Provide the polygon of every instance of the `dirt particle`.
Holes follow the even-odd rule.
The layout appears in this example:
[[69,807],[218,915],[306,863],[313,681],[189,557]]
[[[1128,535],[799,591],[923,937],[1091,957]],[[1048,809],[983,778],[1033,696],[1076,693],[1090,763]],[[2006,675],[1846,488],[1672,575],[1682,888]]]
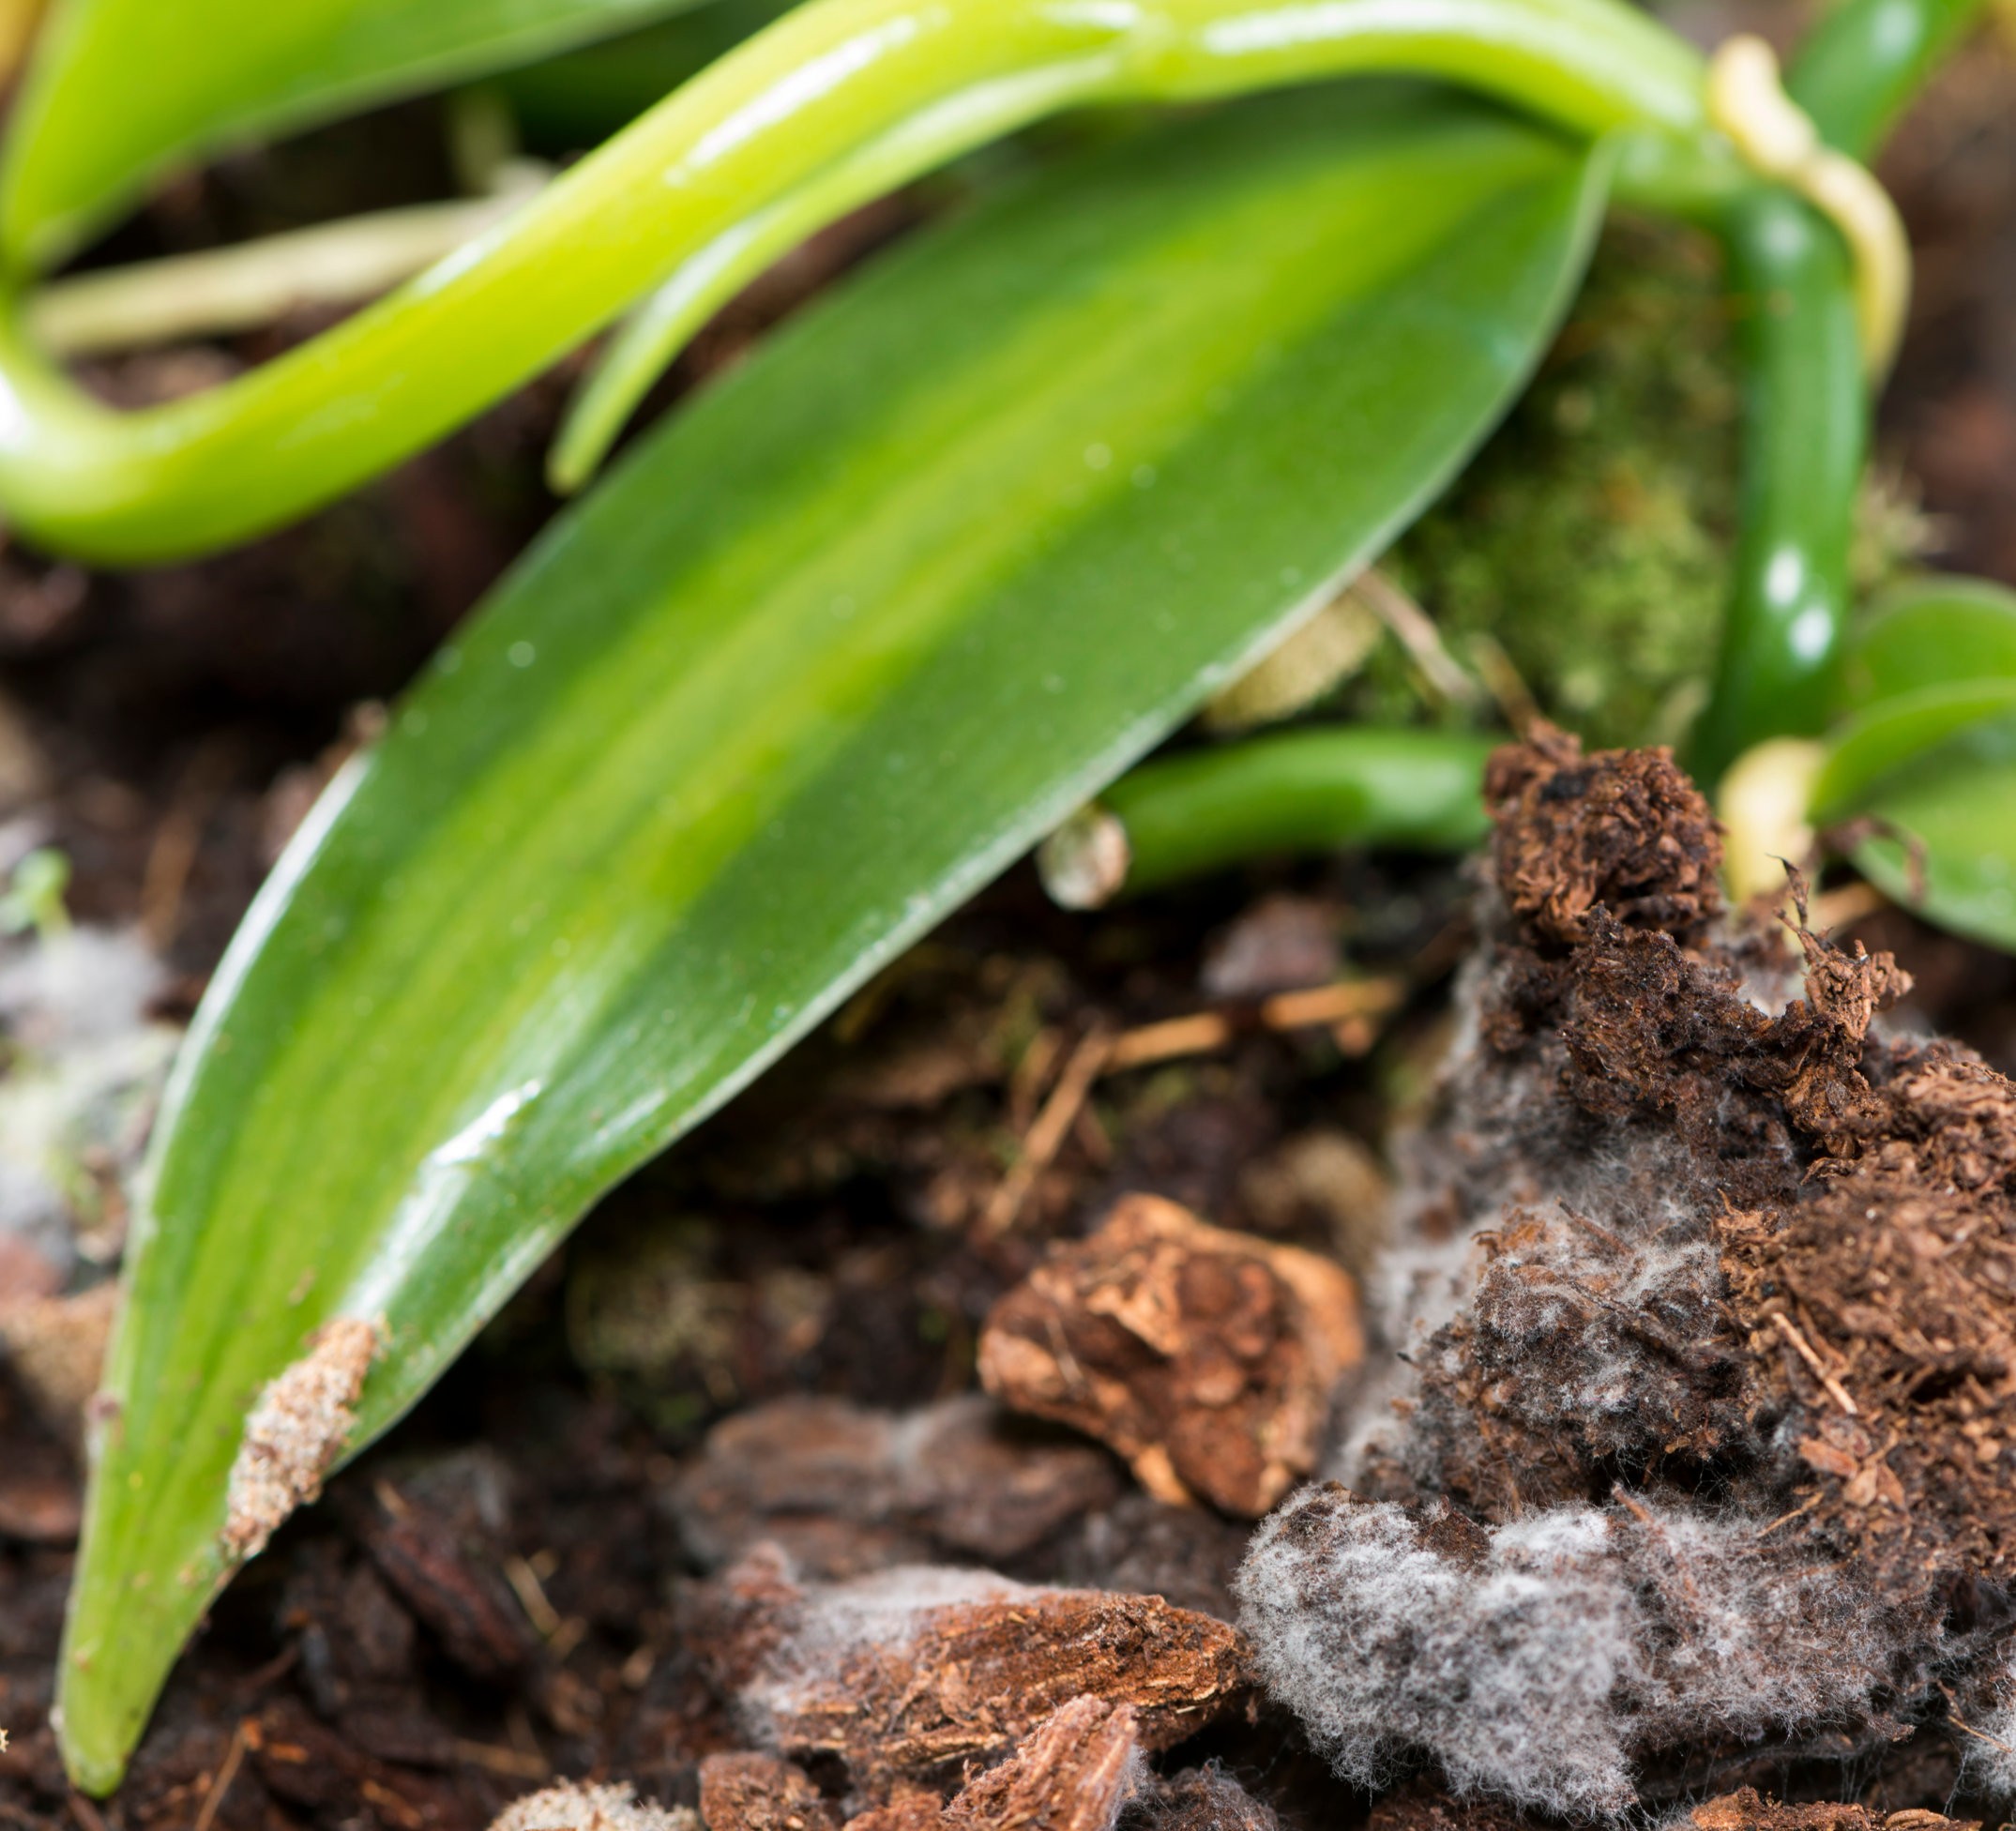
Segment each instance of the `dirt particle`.
[[1250,1793],[1236,1778],[1214,1766],[1188,1770],[1170,1779],[1159,1781],[1137,1804],[1141,1823],[1151,1831],[1279,1831],[1280,1822],[1273,1808]]
[[109,1280],[72,1296],[31,1295],[18,1302],[0,1303],[0,1336],[22,1383],[49,1426],[73,1445],[83,1443],[88,1407],[100,1380],[107,1343],[118,1300],[118,1285]]
[[1486,775],[1486,798],[1495,823],[1492,865],[1495,881],[1512,914],[1542,943],[1569,946],[1582,939],[1589,912],[1601,905],[1627,927],[1661,930],[1687,943],[1720,912],[1721,840],[1707,802],[1664,749],[1599,751],[1584,757],[1579,739],[1539,723],[1525,743],[1495,751]]
[[234,1560],[255,1556],[297,1506],[318,1498],[325,1475],[340,1454],[356,1421],[353,1407],[384,1338],[380,1325],[339,1317],[315,1332],[308,1354],[269,1383],[248,1416],[244,1437],[230,1474],[222,1544]]
[[508,1807],[493,1823],[489,1831],[700,1831],[700,1820],[690,1808],[666,1808],[638,1799],[629,1784],[599,1785],[567,1782],[524,1796]]
[[1885,1814],[1857,1804],[1811,1803],[1781,1803],[1764,1799],[1754,1788],[1747,1787],[1696,1806],[1690,1815],[1690,1823],[1700,1831],[1978,1831],[1978,1823],[1952,1819],[1928,1809],[1906,1810]]
[[1016,1559],[1071,1521],[1117,1500],[1125,1479],[1103,1450],[1015,1418],[980,1395],[963,1395],[903,1414],[880,1412],[821,1397],[785,1399],[737,1413],[710,1432],[702,1454],[675,1485],[669,1502],[687,1548],[706,1566],[724,1565],[767,1537],[781,1545],[802,1570],[826,1579],[851,1576],[897,1564],[971,1555],[996,1564]]
[[840,1820],[801,1769],[772,1755],[748,1751],[708,1755],[699,1767],[699,1812],[706,1831],[834,1831]]

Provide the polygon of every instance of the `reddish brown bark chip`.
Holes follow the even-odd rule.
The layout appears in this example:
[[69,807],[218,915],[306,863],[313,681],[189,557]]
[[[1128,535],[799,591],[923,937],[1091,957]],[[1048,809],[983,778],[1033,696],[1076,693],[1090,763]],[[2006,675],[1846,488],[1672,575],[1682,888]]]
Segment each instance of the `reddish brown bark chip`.
[[1061,1706],[1035,1729],[1008,1759],[968,1782],[945,1811],[944,1823],[954,1831],[1023,1831],[1023,1827],[1040,1827],[1042,1831],[1109,1831],[1145,1773],[1132,1707],[1083,1696]]
[[1794,1804],[1771,1802],[1762,1797],[1754,1788],[1745,1788],[1697,1806],[1689,1816],[1698,1831],[1978,1831],[1978,1822],[1954,1820],[1930,1810],[1916,1809],[1882,1814],[1857,1804]]
[[753,1741],[793,1759],[837,1758],[870,1796],[886,1796],[904,1781],[949,1782],[966,1763],[998,1760],[1061,1705],[1082,1696],[1131,1707],[1138,1739],[1150,1750],[1172,1746],[1220,1713],[1243,1692],[1243,1643],[1235,1630],[1216,1620],[1172,1608],[1159,1597],[1029,1588],[980,1572],[909,1566],[844,1584],[799,1586],[776,1552],[759,1552],[706,1587],[687,1629]]
[[944,1803],[937,1792],[920,1789],[902,1789],[886,1803],[856,1815],[847,1821],[844,1831],[939,1831],[944,1816]]
[[1201,1496],[1228,1513],[1257,1518],[1313,1467],[1334,1383],[1363,1355],[1356,1286],[1342,1268],[1314,1254],[1208,1226],[1171,1202],[1137,1194],[1124,1199],[1091,1238],[1059,1248],[993,1309],[983,1335],[978,1366],[986,1387],[1014,1408],[1071,1425],[1109,1444],[1129,1460],[1144,1487],[1163,1501]]
[[758,1751],[709,1754],[699,1766],[699,1812],[706,1831],[834,1831],[840,1818],[803,1772],[788,1762]]
[[1599,904],[1629,928],[1665,930],[1685,943],[1695,939],[1720,911],[1720,835],[1705,800],[1664,749],[1582,753],[1579,739],[1539,724],[1527,742],[1495,751],[1486,774],[1486,800],[1497,826],[1493,846],[1493,874],[1512,916],[1543,944],[1571,945],[1583,938],[1588,914]]

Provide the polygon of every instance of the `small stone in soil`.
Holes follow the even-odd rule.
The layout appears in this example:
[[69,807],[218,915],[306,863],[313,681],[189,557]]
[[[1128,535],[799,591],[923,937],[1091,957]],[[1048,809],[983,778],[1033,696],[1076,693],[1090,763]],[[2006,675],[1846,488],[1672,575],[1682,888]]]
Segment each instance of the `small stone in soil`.
[[1029,1426],[980,1395],[963,1395],[902,1414],[869,1410],[838,1399],[787,1398],[733,1415],[711,1431],[701,1455],[676,1480],[667,1499],[686,1547],[704,1566],[722,1566],[767,1537],[781,1545],[807,1575],[838,1579],[897,1564],[968,1557],[996,1564],[1013,1562],[1077,1517],[1118,1500],[1123,1479],[1109,1457],[1091,1445]]

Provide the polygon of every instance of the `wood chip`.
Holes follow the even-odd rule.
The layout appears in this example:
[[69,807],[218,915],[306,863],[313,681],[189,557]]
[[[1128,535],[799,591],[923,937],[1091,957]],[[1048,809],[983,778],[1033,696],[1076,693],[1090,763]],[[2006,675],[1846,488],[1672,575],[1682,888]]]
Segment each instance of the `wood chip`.
[[981,1571],[910,1566],[839,1585],[801,1584],[781,1554],[766,1548],[693,1594],[685,1639],[701,1652],[714,1685],[764,1748],[811,1766],[836,1760],[871,1797],[888,1798],[902,1783],[955,1783],[966,1764],[1002,1759],[1058,1707],[1083,1696],[1130,1706],[1141,1745],[1154,1751],[1184,1739],[1244,1695],[1244,1642],[1233,1627],[1151,1596],[1027,1587]]
[[987,1389],[1016,1409],[1067,1424],[1102,1440],[1128,1460],[1151,1494],[1180,1504],[1198,1494],[1228,1513],[1256,1518],[1313,1469],[1334,1385],[1363,1354],[1356,1285],[1340,1266],[1312,1253],[1205,1225],[1177,1204],[1137,1194],[1124,1199],[1091,1238],[1062,1246],[996,1306],[982,1335],[978,1369]]

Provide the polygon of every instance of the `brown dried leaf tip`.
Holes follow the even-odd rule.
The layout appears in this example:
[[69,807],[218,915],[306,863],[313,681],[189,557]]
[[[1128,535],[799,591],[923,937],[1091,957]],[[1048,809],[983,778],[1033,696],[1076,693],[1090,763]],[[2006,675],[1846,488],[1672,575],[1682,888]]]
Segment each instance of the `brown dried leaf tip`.
[[356,1421],[354,1407],[368,1371],[385,1340],[382,1325],[338,1317],[311,1336],[308,1353],[267,1385],[248,1417],[244,1436],[230,1474],[221,1545],[234,1560],[255,1556],[296,1508],[319,1497],[324,1477],[342,1449]]
[[1159,1499],[1181,1504],[1198,1495],[1228,1513],[1257,1518],[1314,1466],[1333,1385],[1363,1354],[1356,1285],[1337,1264],[1315,1254],[1206,1225],[1175,1203],[1132,1194],[1089,1239],[1062,1247],[994,1308],[982,1337],[978,1371],[987,1389],[1018,1410],[1068,1424],[1103,1441],[1129,1460],[1142,1484]]

